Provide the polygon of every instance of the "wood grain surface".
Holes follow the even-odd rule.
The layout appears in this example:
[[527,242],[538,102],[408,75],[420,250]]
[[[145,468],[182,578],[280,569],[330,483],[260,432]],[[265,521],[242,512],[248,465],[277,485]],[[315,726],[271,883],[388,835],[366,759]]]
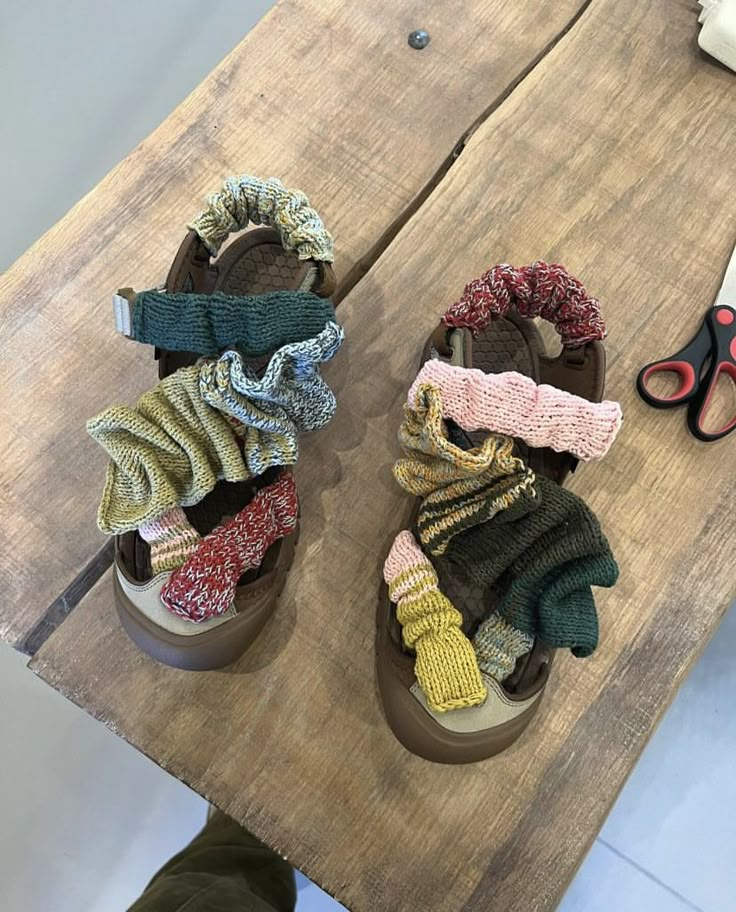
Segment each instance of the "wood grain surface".
[[[496,104],[566,26],[584,0],[563,0],[555,4],[487,2],[428,4],[414,0],[358,4],[335,0],[282,0],[180,107],[142,144],[5,274],[0,282],[0,323],[6,356],[0,369],[0,426],[4,449],[0,522],[9,542],[0,555],[0,638],[30,649],[71,605],[62,595],[80,575],[95,576],[94,558],[105,542],[93,522],[104,455],[84,434],[84,421],[113,401],[130,402],[154,381],[154,367],[147,349],[125,343],[114,333],[109,298],[121,284],[147,288],[162,281],[188,221],[227,174],[246,171],[304,188],[337,239],[337,271],[345,288],[365,270],[444,168],[474,122]],[[420,24],[431,32],[432,43],[420,53],[407,47],[407,34]],[[49,619],[43,615],[56,598]]]
[[[250,653],[224,672],[193,675],[159,666],[136,650],[116,625],[108,573],[43,647],[32,665],[43,678],[170,771],[245,824],[352,909],[520,912],[554,909],[660,715],[735,594],[732,554],[735,526],[733,442],[705,446],[688,436],[682,412],[651,411],[634,394],[634,378],[640,364],[676,349],[698,325],[718,286],[736,236],[733,188],[736,184],[734,76],[698,53],[693,6],[685,0],[594,0],[572,29],[475,132],[454,166],[339,308],[349,341],[325,373],[338,394],[339,411],[328,429],[305,439],[297,475],[304,510],[298,557],[275,617]],[[610,455],[599,464],[581,466],[571,485],[598,513],[623,570],[617,588],[598,596],[603,643],[591,660],[560,656],[540,712],[525,735],[501,757],[463,769],[435,766],[404,752],[385,725],[373,680],[374,609],[384,555],[411,508],[391,477],[401,405],[426,335],[466,281],[498,261],[526,264],[538,257],[563,263],[601,299],[610,330],[608,395],[624,404],[625,425]]]

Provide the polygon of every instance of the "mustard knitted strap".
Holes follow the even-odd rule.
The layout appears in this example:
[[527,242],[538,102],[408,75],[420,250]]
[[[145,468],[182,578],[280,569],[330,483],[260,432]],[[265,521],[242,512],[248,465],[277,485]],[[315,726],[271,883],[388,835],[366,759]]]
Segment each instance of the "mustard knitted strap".
[[399,438],[405,457],[398,460],[394,467],[394,476],[403,489],[423,499],[416,524],[420,540],[432,555],[443,554],[452,537],[472,526],[485,522],[523,498],[533,507],[536,498],[534,473],[518,458],[513,456],[513,439],[501,435],[489,434],[480,446],[465,450],[453,444],[449,439],[443,417],[443,404],[440,390],[432,384],[421,384],[417,390],[414,409],[406,404],[404,420],[399,431]]
[[415,674],[431,709],[439,712],[478,705],[485,701],[487,693],[481,677],[473,647],[461,630],[462,615],[439,590],[437,574],[409,531],[403,531],[396,537],[384,566],[384,577],[389,587],[390,600],[397,604],[396,615],[403,629],[402,634],[405,645],[416,651]]
[[220,247],[229,234],[246,228],[249,223],[269,225],[279,231],[284,248],[296,251],[299,258],[330,262],[334,260],[333,241],[317,212],[310,207],[308,197],[301,190],[287,189],[276,177],[263,180],[251,175],[227,177],[221,190],[207,197],[207,207],[187,226],[195,231],[212,255],[216,255]]

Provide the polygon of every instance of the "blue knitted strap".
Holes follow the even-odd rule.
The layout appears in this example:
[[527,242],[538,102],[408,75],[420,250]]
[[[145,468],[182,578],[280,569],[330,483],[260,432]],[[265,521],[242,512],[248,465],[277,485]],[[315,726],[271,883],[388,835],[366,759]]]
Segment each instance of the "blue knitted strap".
[[204,362],[200,368],[200,392],[205,402],[237,421],[236,431],[244,440],[244,457],[251,471],[258,474],[273,464],[287,465],[295,463],[298,457],[297,433],[317,429],[327,424],[334,414],[336,406],[335,396],[320,375],[319,365],[331,359],[339,349],[344,339],[343,329],[335,322],[329,322],[322,332],[310,339],[285,345],[274,353],[261,377],[245,362],[239,351],[227,351],[216,361]]

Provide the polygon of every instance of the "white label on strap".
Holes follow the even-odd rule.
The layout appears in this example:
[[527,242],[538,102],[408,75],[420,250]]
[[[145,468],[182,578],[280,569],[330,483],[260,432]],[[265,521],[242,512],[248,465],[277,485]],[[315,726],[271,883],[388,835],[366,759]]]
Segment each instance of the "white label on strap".
[[116,293],[112,298],[116,330],[129,338],[132,336],[132,309],[131,302],[124,296]]

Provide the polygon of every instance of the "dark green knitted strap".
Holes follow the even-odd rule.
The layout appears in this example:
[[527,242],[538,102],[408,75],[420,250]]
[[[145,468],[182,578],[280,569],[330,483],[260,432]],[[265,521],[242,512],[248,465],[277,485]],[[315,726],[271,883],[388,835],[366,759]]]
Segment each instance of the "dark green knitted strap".
[[575,656],[587,656],[595,649],[598,639],[598,621],[591,586],[611,587],[618,577],[618,567],[595,516],[580,498],[543,476],[536,476],[538,500],[536,509],[525,512],[515,505],[486,522],[464,531],[451,540],[447,556],[471,580],[488,591],[492,588],[496,599],[495,610],[512,626],[542,640],[547,646],[571,649]]
[[514,578],[507,577],[501,583],[500,589],[505,590],[497,611],[506,621],[524,632],[538,637],[548,646],[554,648],[569,648],[575,657],[588,657],[598,646],[599,626],[592,586],[610,588],[616,583],[619,573],[617,562],[609,552],[585,556],[565,563],[543,575]]
[[216,292],[210,295],[187,293],[168,293],[157,291],[144,291],[137,295],[133,304],[132,335],[135,340],[173,351],[186,351],[212,356],[231,346],[236,346],[245,357],[258,357],[289,343],[300,342],[318,335],[334,317],[334,308],[329,300],[307,291],[276,291],[252,296],[231,296]]

